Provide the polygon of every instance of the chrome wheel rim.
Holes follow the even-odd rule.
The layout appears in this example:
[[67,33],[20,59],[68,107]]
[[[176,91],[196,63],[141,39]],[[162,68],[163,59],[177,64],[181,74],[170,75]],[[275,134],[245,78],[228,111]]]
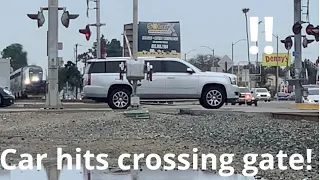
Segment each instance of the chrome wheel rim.
[[209,105],[214,107],[217,106],[222,103],[223,97],[221,92],[217,90],[212,90],[208,92],[206,96],[206,100]]
[[112,100],[114,105],[118,108],[122,108],[128,105],[129,101],[129,96],[127,95],[128,94],[122,91],[118,91],[120,92],[116,92],[113,96]]

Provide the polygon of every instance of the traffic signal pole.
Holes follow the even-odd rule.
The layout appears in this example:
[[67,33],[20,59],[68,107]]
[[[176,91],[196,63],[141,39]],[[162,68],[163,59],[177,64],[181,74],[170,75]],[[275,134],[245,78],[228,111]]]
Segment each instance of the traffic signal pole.
[[48,108],[58,108],[62,106],[59,94],[58,87],[58,13],[59,9],[58,4],[58,0],[48,0],[48,54],[48,80],[47,78],[48,84],[48,90],[46,98],[46,102],[45,107]]
[[101,25],[100,22],[100,0],[96,0],[96,19],[97,35],[97,57],[98,59],[101,58],[101,45],[100,30]]
[[[138,46],[138,0],[133,0],[133,45],[132,50],[133,50],[132,54],[132,58],[135,60],[137,60]],[[137,92],[138,80],[133,80],[132,82],[133,90],[132,97],[136,97],[137,96]]]
[[[295,89],[295,93],[296,97],[295,102],[297,103],[301,103],[302,101],[302,88],[300,79],[301,75],[302,65],[302,44],[301,39],[302,37],[301,32],[299,33],[294,35],[294,42],[295,60],[294,62],[295,66]],[[294,0],[294,22],[301,22],[301,8],[302,10],[301,4],[301,0]]]

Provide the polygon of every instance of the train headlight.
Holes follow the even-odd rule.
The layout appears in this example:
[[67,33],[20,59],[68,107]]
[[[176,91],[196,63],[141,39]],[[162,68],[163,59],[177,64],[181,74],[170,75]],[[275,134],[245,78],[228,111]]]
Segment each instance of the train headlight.
[[30,84],[30,80],[28,79],[26,79],[24,83],[26,84]]
[[36,76],[32,78],[32,81],[39,81],[39,77]]

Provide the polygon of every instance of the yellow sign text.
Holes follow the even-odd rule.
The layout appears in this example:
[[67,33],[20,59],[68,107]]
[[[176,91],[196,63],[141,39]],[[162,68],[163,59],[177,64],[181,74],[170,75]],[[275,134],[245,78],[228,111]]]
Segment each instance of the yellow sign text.
[[262,56],[262,66],[290,66],[291,64],[291,58],[290,53],[288,57],[288,53],[278,53],[278,57],[277,58],[277,53],[269,54],[263,53]]

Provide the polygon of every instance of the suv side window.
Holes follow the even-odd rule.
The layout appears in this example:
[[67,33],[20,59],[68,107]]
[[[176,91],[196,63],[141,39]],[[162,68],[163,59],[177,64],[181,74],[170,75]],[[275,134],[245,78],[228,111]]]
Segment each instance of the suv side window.
[[126,63],[123,61],[107,61],[106,64],[106,73],[120,73],[120,68],[119,66],[121,62],[122,62]]
[[151,66],[152,64],[153,68],[153,73],[160,72],[164,72],[164,70],[162,64],[163,64],[162,61],[146,61],[146,63],[149,62]]
[[165,72],[174,73],[186,73],[187,71],[188,66],[187,66],[184,64],[180,62],[174,61],[163,61]]
[[89,73],[89,74],[94,73],[105,73],[106,71],[106,67],[105,62],[92,62],[90,66]]

